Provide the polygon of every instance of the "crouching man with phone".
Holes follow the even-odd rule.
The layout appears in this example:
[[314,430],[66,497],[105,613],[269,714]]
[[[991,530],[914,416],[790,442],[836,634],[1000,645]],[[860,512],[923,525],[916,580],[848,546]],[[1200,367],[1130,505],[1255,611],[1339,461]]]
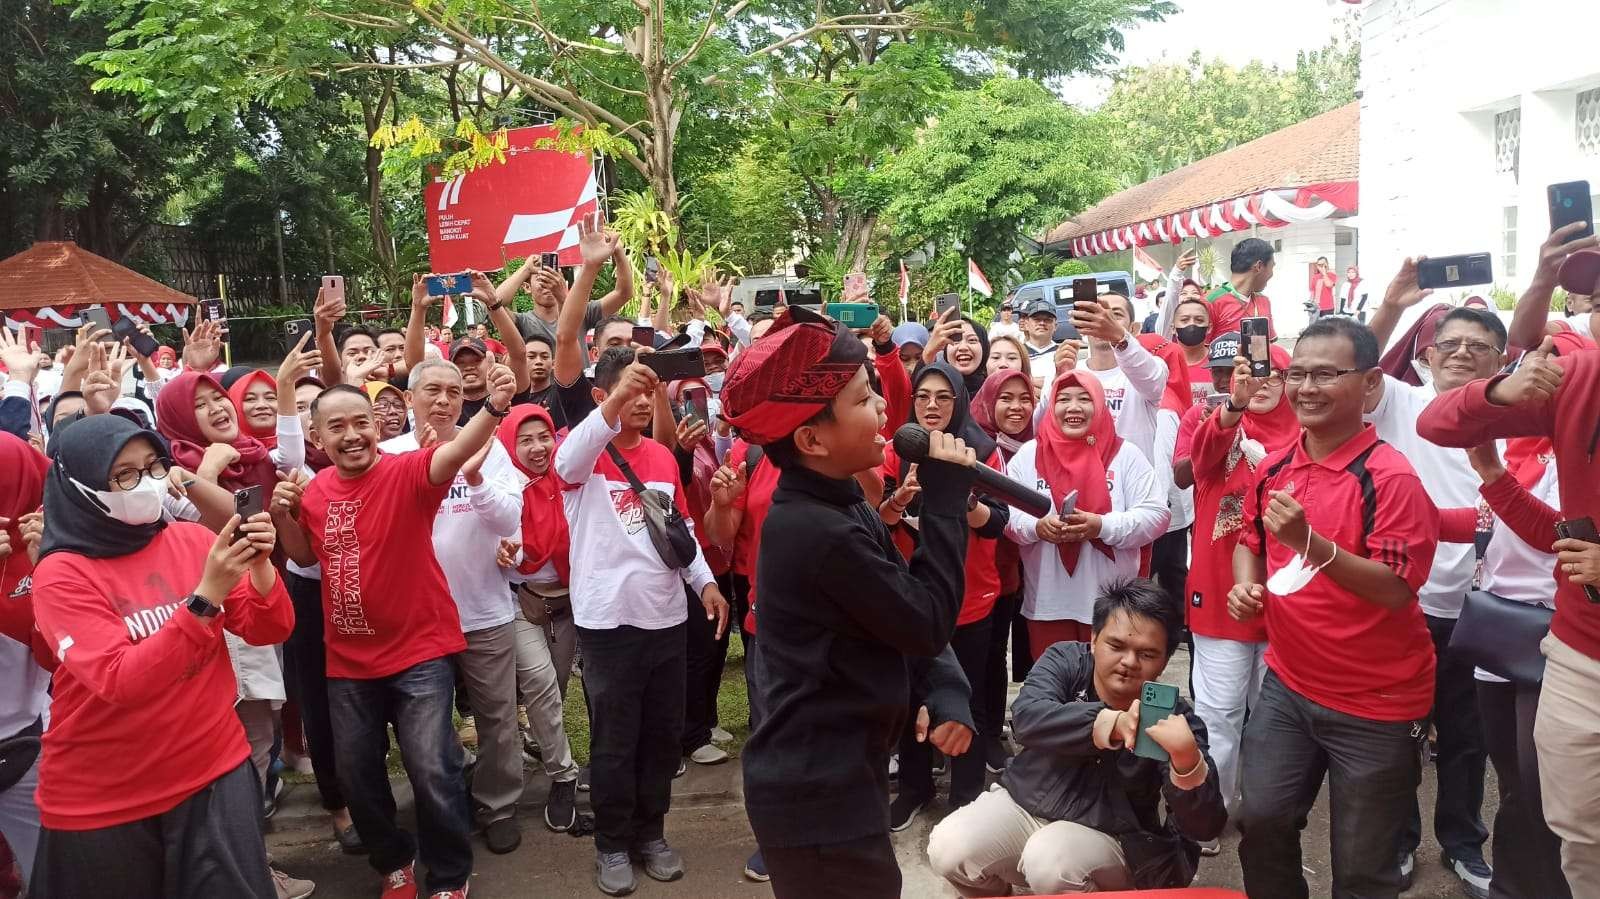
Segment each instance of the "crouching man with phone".
[[[1185,887],[1193,880],[1199,853],[1197,843],[1218,837],[1228,817],[1208,753],[1205,727],[1192,708],[1168,685],[1155,683],[1178,645],[1182,616],[1161,588],[1145,578],[1109,585],[1094,602],[1091,643],[1057,642],[1035,662],[1013,705],[1013,732],[1022,748],[994,788],[943,820],[929,835],[929,863],[964,896],[1007,895],[1010,887],[1025,888],[1034,894]],[[1141,709],[1141,694],[1166,705]]]

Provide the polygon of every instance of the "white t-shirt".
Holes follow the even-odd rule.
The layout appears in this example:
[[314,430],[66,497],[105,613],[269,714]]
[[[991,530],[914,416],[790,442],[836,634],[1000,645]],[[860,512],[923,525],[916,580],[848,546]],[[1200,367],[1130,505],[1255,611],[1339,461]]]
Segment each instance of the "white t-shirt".
[[[433,524],[432,539],[436,556],[458,609],[464,634],[512,622],[517,608],[506,574],[497,564],[496,555],[500,538],[520,539],[522,504],[520,474],[499,440],[491,440],[491,448],[480,470],[484,481],[476,487],[467,484],[465,476],[458,472],[446,498],[441,504]],[[379,446],[384,453],[403,453],[419,449],[414,431],[383,441]]]
[[1054,356],[1059,345],[1053,342],[1047,348],[1038,348],[1025,340],[1024,345],[1029,355],[1029,365],[1030,373],[1042,390],[1047,392],[1053,382],[1055,373],[1055,365]]
[[[682,624],[688,617],[683,585],[687,583],[698,596],[714,579],[697,544],[692,565],[682,570],[668,568],[653,545],[636,494],[604,450],[621,429],[609,426],[598,407],[573,429],[557,449],[553,463],[556,474],[570,486],[563,494],[572,547],[570,589],[574,624],[587,629],[610,629],[626,625],[648,630],[659,630]],[[630,467],[645,487],[663,491],[680,503],[676,460],[665,447],[655,443],[640,450],[626,450]]]
[[[1115,417],[1117,435],[1137,446],[1147,460],[1155,459],[1156,416],[1166,385],[1168,370],[1166,363],[1143,347],[1137,340],[1129,338],[1126,348],[1115,353],[1116,367],[1105,370],[1088,369],[1087,360],[1079,366],[1094,374],[1103,385],[1106,402]],[[1052,404],[1040,402],[1040,410]]]
[[994,321],[988,326],[987,331],[988,336],[991,341],[998,337],[1010,337],[1020,340],[1024,339],[1019,325],[1015,322]]
[[[1088,623],[1092,620],[1093,603],[1101,588],[1115,580],[1138,576],[1140,565],[1140,550],[1164,534],[1170,519],[1167,497],[1147,459],[1126,439],[1106,473],[1113,511],[1103,514],[1100,540],[1114,549],[1112,559],[1088,542],[1082,545],[1074,572],[1069,575],[1061,561],[1056,545],[1038,539],[1037,519],[1019,510],[1011,510],[1005,534],[1019,545],[1024,568],[1023,616],[1035,620],[1072,620]],[[1049,496],[1052,490],[1036,470],[1037,441],[1029,441],[1018,450],[1007,467],[1008,476]]]
[[[1386,375],[1383,394],[1374,410],[1365,416],[1365,420],[1375,425],[1379,438],[1392,445],[1409,461],[1429,496],[1439,509],[1478,507],[1481,481],[1468,461],[1465,449],[1441,447],[1420,437],[1416,429],[1419,415],[1438,394],[1432,386],[1413,386]],[[1424,612],[1434,617],[1452,619],[1459,617],[1464,595],[1470,588],[1476,561],[1474,547],[1469,543],[1451,543],[1439,542],[1427,581],[1419,591],[1419,601]],[[1504,445],[1502,440],[1496,443],[1503,455]]]
[[[1516,535],[1504,522],[1497,519],[1482,560],[1481,588],[1503,598],[1554,608],[1555,582],[1551,574],[1555,571],[1556,557],[1533,547]],[[1542,478],[1529,490],[1530,494],[1553,508],[1560,509],[1559,486],[1555,464],[1548,464]],[[1475,669],[1476,679],[1490,682],[1506,682],[1502,678],[1480,669]]]

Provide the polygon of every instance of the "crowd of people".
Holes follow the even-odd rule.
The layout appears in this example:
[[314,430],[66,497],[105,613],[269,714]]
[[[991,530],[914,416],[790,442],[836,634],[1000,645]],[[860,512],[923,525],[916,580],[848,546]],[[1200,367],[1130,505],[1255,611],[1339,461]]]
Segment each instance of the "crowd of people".
[[[221,364],[222,333],[205,321],[149,355],[89,324],[54,358],[0,328],[0,833],[28,897],[306,897],[315,887],[271,860],[262,834],[289,767],[312,773],[333,841],[368,860],[382,897],[466,897],[477,843],[501,855],[519,849],[529,760],[549,778],[543,825],[594,839],[596,887],[611,896],[686,874],[666,830],[675,776],[730,759],[717,703],[732,629],[744,645],[750,736],[740,752],[752,852],[742,872],[782,897],[898,897],[902,880],[891,839],[932,807],[947,768],[949,810],[927,837],[927,864],[964,897],[1189,886],[1232,827],[1249,896],[1308,897],[1300,844],[1312,805],[1327,780],[1334,896],[1397,896],[1413,879],[1424,826],[1417,793],[1431,745],[1439,783],[1432,818],[1444,865],[1472,897],[1600,897],[1600,547],[1592,463],[1600,431],[1600,369],[1589,302],[1600,281],[1598,240],[1555,231],[1508,326],[1481,301],[1420,307],[1428,297],[1408,259],[1364,325],[1334,308],[1326,270],[1324,316],[1253,364],[1240,321],[1271,316],[1272,246],[1252,237],[1233,247],[1229,280],[1207,293],[1184,255],[1147,320],[1119,286],[1073,306],[1068,340],[1051,300],[1004,306],[989,326],[958,312],[853,330],[803,307],[745,311],[726,280],[640,284],[615,232],[585,222],[570,273],[529,260],[499,285],[473,271],[470,296],[489,316],[458,337],[430,322],[441,303],[418,274],[405,328],[351,326],[342,299],[318,295],[313,324],[273,371]],[[1471,638],[1502,619],[1554,611],[1542,645]],[[581,679],[590,764],[577,765],[564,709],[574,673]],[[705,376],[663,381],[650,354],[697,347]],[[415,803],[415,834],[398,820],[389,759],[396,747]],[[1156,687],[1180,646],[1190,654],[1190,680],[1168,701]],[[1491,822],[1482,820],[1486,764],[1494,765],[1501,799]],[[1042,495],[1033,508],[984,485],[999,478]],[[1548,320],[1556,285],[1570,292],[1564,318]],[[927,446],[894,440],[905,424],[921,426]],[[615,288],[591,298],[608,265]]]

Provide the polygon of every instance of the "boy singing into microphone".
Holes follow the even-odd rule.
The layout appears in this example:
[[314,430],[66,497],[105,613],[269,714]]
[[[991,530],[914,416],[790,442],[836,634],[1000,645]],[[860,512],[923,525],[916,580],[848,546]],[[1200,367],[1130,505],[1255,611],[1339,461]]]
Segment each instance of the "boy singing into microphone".
[[756,567],[760,585],[758,679],[767,711],[743,752],[746,807],[777,897],[876,899],[900,896],[901,879],[888,834],[888,757],[909,711],[913,689],[930,712],[929,740],[953,756],[966,750],[972,731],[966,683],[947,646],[962,602],[968,502],[976,456],[961,440],[938,431],[931,435],[928,459],[919,466],[922,489],[921,542],[908,565],[851,476],[883,464],[884,401],[869,386],[865,349],[848,329],[787,319],[735,360],[722,393],[724,417],[782,471],[763,529]]

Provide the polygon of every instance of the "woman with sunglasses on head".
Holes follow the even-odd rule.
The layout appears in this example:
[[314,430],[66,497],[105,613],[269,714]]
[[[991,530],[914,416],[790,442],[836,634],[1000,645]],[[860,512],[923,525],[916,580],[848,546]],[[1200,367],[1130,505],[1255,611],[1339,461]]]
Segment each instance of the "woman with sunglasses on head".
[[276,535],[267,513],[229,522],[218,536],[200,525],[166,521],[162,508],[171,461],[163,438],[114,415],[84,418],[56,434],[53,466],[44,489],[45,526],[33,583],[38,628],[57,659],[50,727],[44,738],[38,799],[43,826],[30,895],[41,899],[276,897],[260,831],[260,792],[241,726],[234,714],[235,680],[224,645],[225,630],[259,646],[282,641],[292,629],[292,609],[269,559]]

